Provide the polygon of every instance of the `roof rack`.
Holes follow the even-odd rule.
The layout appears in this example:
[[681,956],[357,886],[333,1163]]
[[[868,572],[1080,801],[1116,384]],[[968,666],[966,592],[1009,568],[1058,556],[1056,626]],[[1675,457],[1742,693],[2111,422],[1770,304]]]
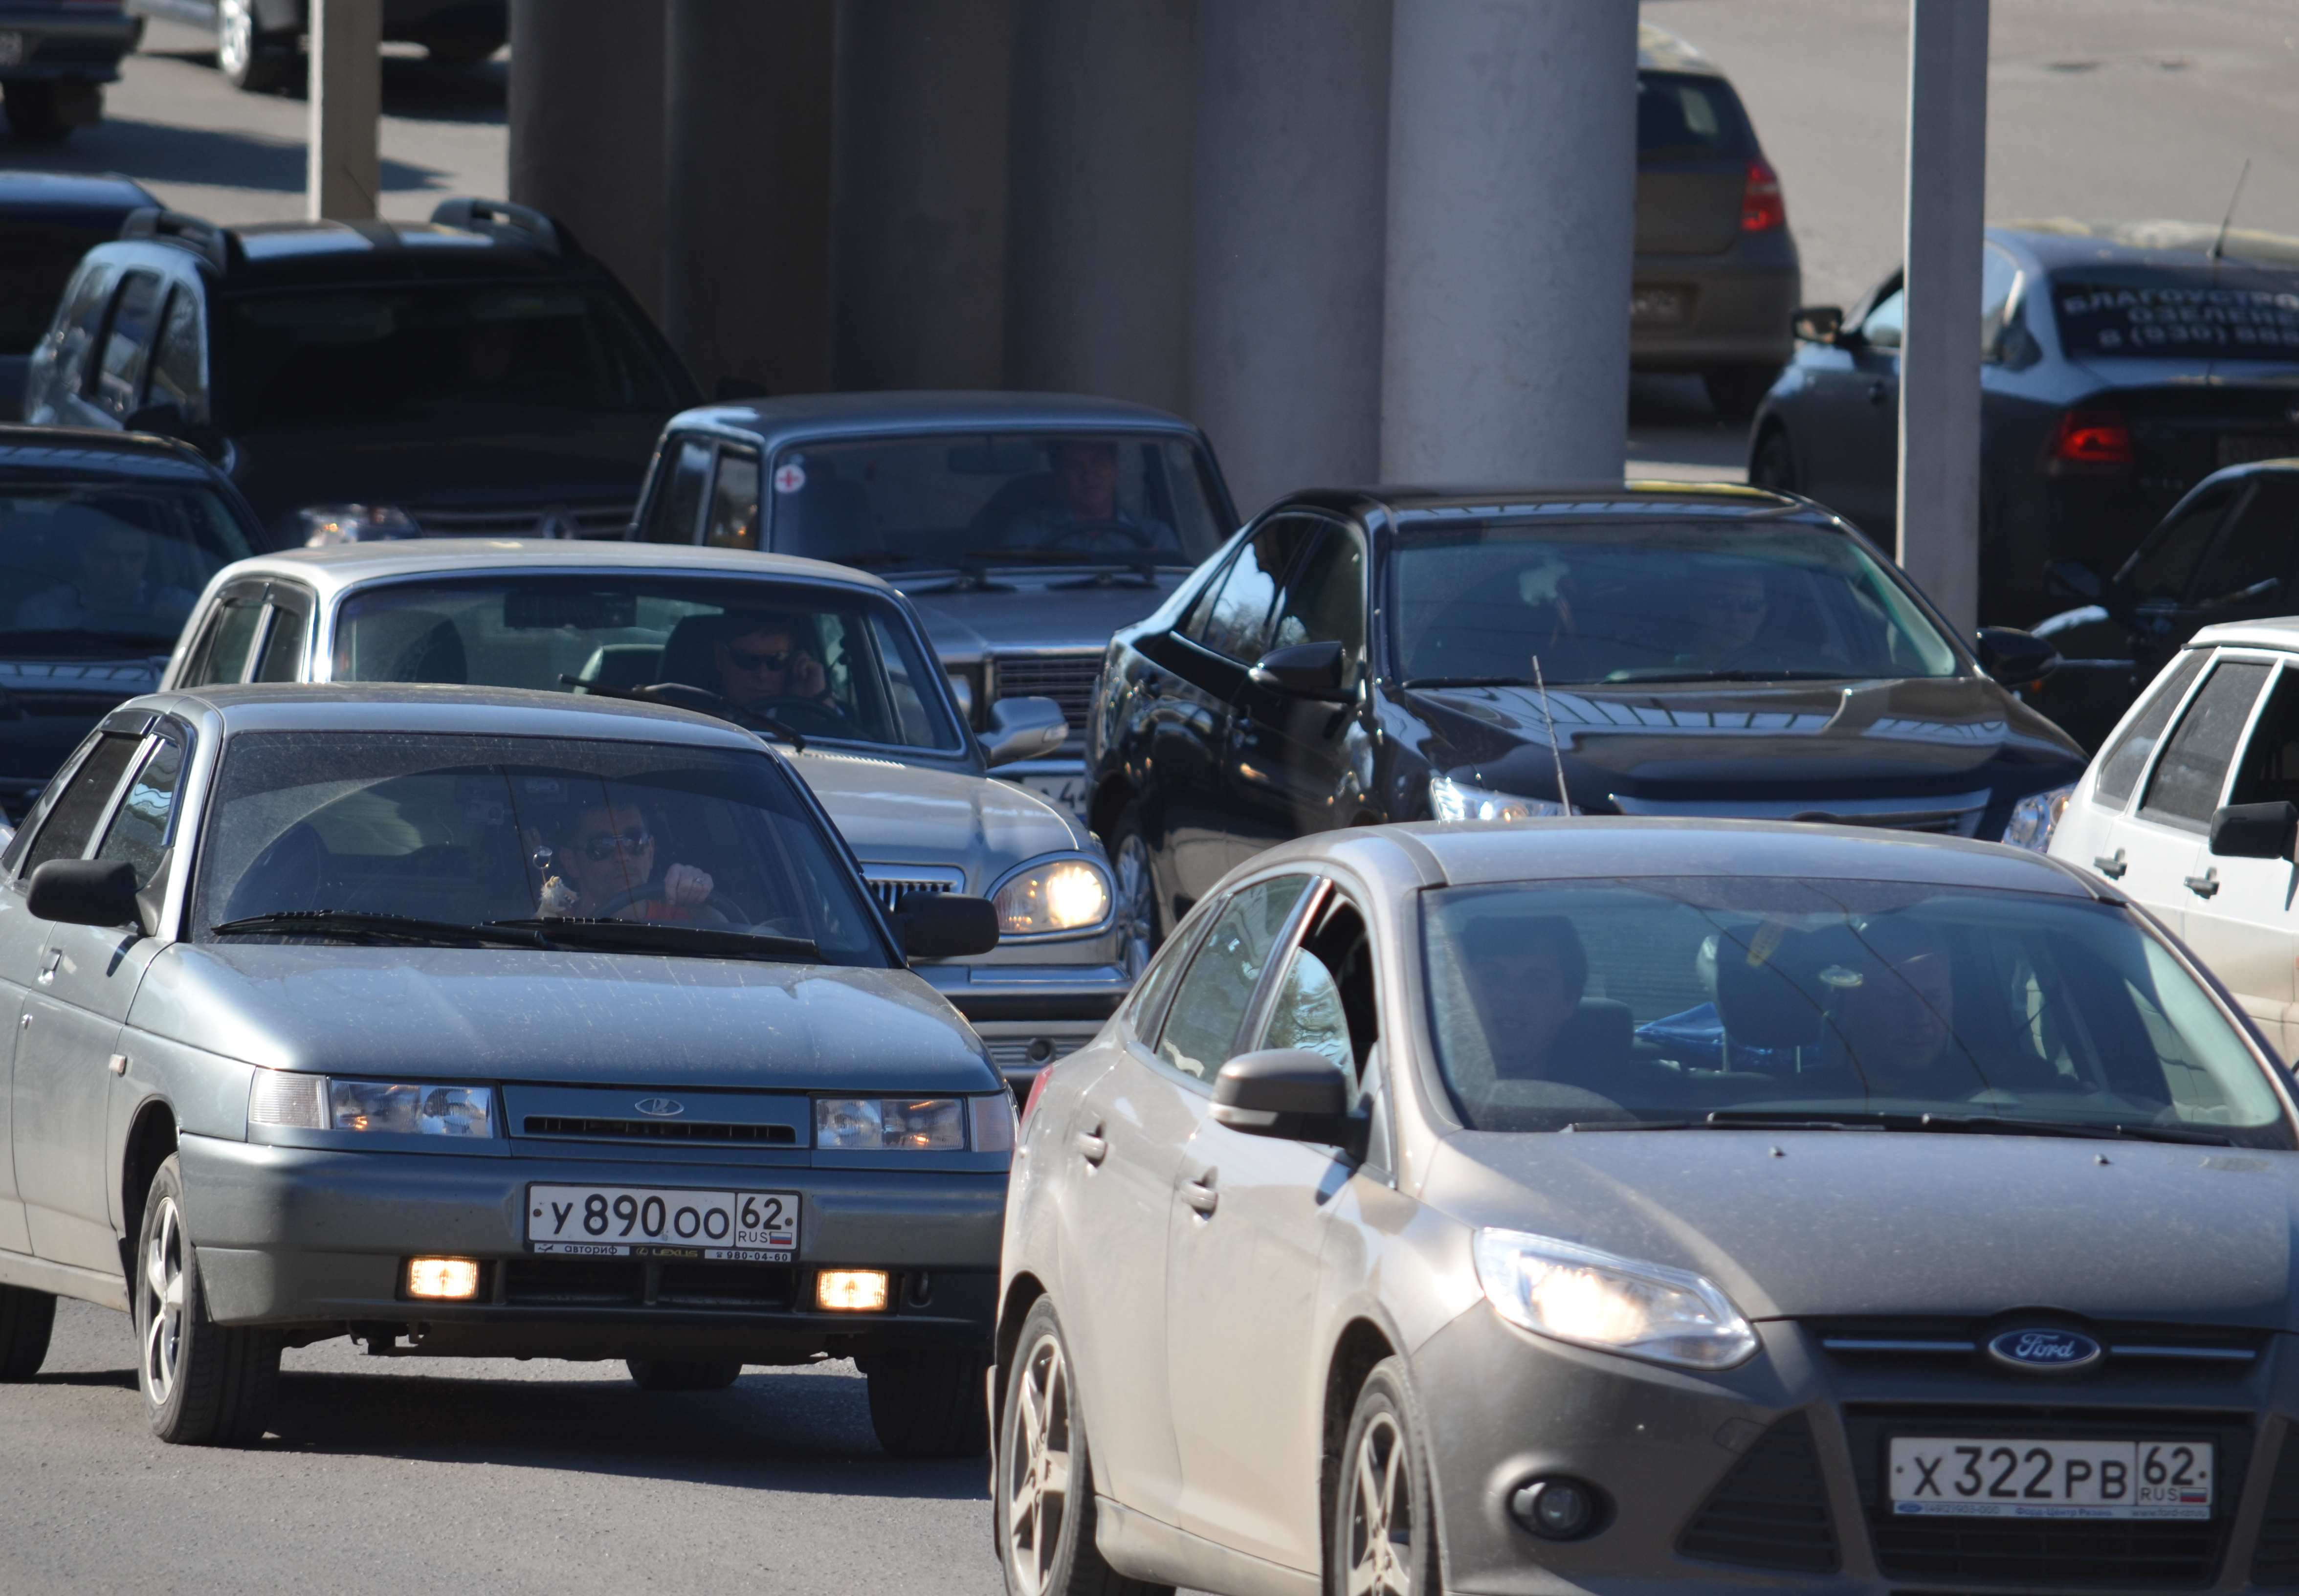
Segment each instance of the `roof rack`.
[[143,238],[177,245],[202,257],[220,271],[227,271],[245,260],[237,240],[227,229],[207,220],[188,214],[145,206],[128,213],[119,235],[122,239]]
[[436,207],[430,220],[434,225],[464,229],[524,243],[549,254],[572,256],[582,253],[571,233],[560,223],[542,212],[508,201],[468,197],[445,199]]

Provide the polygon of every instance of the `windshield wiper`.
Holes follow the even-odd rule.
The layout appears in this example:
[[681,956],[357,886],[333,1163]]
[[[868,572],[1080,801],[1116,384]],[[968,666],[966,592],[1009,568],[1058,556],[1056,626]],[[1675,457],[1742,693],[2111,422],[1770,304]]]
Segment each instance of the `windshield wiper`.
[[1662,684],[1676,682],[1759,682],[1839,680],[1848,677],[1846,671],[1717,669],[1700,670],[1672,667],[1656,668],[1650,674],[1643,671],[1605,678],[1607,684],[1633,682],[1639,685]]
[[1574,1122],[1565,1128],[1578,1132],[1706,1129],[1838,1130],[2028,1135],[2086,1139],[2135,1139],[2181,1143],[2231,1145],[2231,1136],[2195,1127],[2111,1122],[2065,1121],[1991,1115],[1946,1114],[1925,1111],[1850,1110],[1782,1110],[1723,1109],[1712,1111],[1700,1118]]
[[1423,677],[1405,679],[1400,685],[1408,689],[1472,687],[1517,686],[1530,687],[1536,686],[1530,677],[1461,676],[1457,677]]
[[488,921],[485,929],[534,935],[551,945],[620,951],[678,952],[704,956],[722,956],[777,962],[822,963],[818,943],[807,938],[757,934],[676,923],[598,919],[519,918]]
[[562,684],[596,696],[686,710],[708,715],[754,730],[762,730],[789,744],[795,752],[805,751],[804,736],[784,721],[739,706],[708,689],[685,683],[659,683],[635,688],[615,687],[563,673],[557,678]]
[[281,910],[228,921],[211,927],[211,935],[226,936],[249,935],[316,935],[337,940],[410,945],[499,946],[539,949],[550,946],[545,938],[534,932],[522,933],[507,925],[501,927],[387,914],[341,910]]

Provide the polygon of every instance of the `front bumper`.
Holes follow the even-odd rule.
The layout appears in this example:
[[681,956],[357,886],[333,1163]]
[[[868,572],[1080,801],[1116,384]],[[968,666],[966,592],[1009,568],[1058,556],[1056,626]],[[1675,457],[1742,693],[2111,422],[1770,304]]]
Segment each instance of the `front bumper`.
[[1087,1044],[1100,1031],[1131,988],[1124,969],[1113,965],[1085,966],[1010,963],[919,964],[912,968],[955,1006],[984,1040],[993,1064],[1017,1093],[1025,1093],[1040,1069]]
[[[187,1226],[196,1245],[211,1311],[220,1323],[341,1330],[352,1326],[396,1326],[431,1352],[601,1358],[726,1355],[761,1362],[903,1345],[987,1345],[991,1335],[1007,1175],[1001,1170],[836,1169],[791,1164],[668,1162],[560,1157],[496,1158],[313,1150],[186,1135],[180,1142]],[[725,1189],[729,1186],[793,1189],[801,1193],[801,1249],[791,1266],[533,1256],[524,1246],[526,1187],[538,1182]],[[884,1268],[894,1276],[892,1306],[879,1315],[813,1312],[815,1272],[838,1266]],[[408,1256],[461,1256],[482,1262],[480,1299],[461,1303],[409,1301],[401,1286]]]
[[12,35],[18,42],[12,49],[0,49],[0,80],[74,79],[102,84],[118,80],[120,59],[137,46],[144,29],[143,19],[120,13],[72,17],[48,11],[29,12],[0,4],[0,41]]

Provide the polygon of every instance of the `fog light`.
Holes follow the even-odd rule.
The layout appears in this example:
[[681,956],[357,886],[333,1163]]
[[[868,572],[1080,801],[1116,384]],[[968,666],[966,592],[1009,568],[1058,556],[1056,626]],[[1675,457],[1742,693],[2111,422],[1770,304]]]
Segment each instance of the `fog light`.
[[1580,1538],[1596,1526],[1598,1518],[1598,1501],[1593,1489],[1579,1482],[1564,1478],[1536,1479],[1519,1488],[1510,1499],[1511,1514],[1526,1528],[1545,1538],[1562,1541]]
[[884,1311],[889,1301],[889,1277],[885,1272],[875,1270],[823,1270],[818,1276],[817,1300],[818,1307],[825,1311],[858,1312]]
[[477,1295],[479,1267],[475,1260],[449,1258],[415,1258],[408,1262],[407,1288],[410,1297],[439,1300],[469,1300]]

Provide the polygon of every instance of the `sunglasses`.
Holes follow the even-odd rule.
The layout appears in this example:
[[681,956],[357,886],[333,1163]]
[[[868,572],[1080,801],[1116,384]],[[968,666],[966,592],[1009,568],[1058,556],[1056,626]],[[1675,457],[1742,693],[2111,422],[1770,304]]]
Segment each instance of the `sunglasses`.
[[736,667],[747,671],[773,670],[784,670],[795,650],[775,652],[752,651],[729,646],[727,652]]
[[642,827],[633,827],[618,834],[608,833],[593,834],[584,841],[584,852],[592,861],[604,862],[619,853],[635,853],[652,849],[655,842],[650,833]]

